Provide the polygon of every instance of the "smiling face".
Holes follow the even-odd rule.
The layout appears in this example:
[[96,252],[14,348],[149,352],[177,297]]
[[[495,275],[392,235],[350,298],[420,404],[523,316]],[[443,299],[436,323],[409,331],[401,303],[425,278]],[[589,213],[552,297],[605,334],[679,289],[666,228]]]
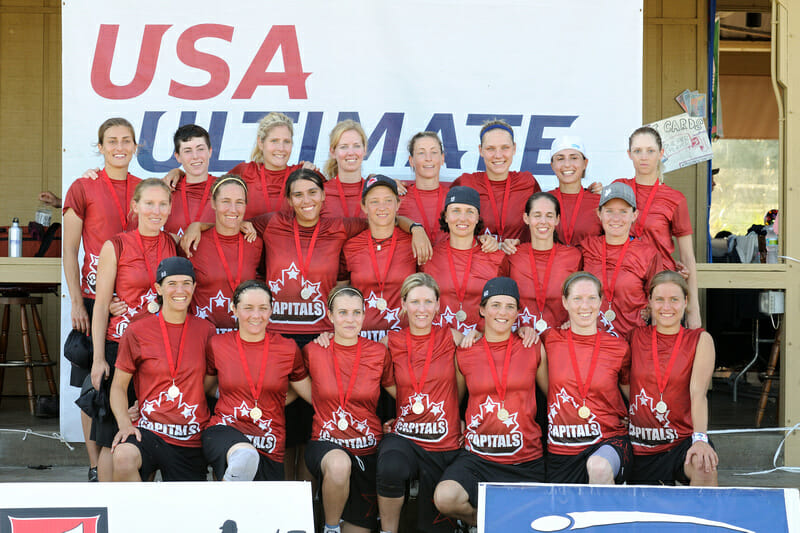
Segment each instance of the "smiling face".
[[485,318],[485,329],[487,334],[492,333],[494,337],[499,336],[501,337],[509,335],[512,327],[517,318],[518,312],[518,305],[515,297],[504,295],[498,295],[489,297],[484,305],[480,306],[480,314]]
[[674,283],[660,283],[653,288],[649,301],[651,312],[651,318],[656,325],[667,328],[673,328],[679,325],[684,315],[688,303],[687,298],[681,287]]
[[604,232],[606,236],[616,240],[621,240],[628,237],[632,225],[638,216],[638,212],[624,200],[614,197],[597,210]]
[[556,212],[556,207],[550,199],[546,198],[539,198],[534,201],[529,213],[523,213],[523,220],[529,228],[531,233],[531,239],[538,241],[552,243],[554,231],[560,220],[559,216]]
[[195,287],[195,283],[191,277],[187,275],[172,275],[164,278],[161,282],[156,284],[156,291],[162,298],[164,307],[173,311],[184,312],[188,310]]
[[426,286],[419,286],[410,290],[401,304],[402,310],[407,314],[410,326],[418,330],[429,330],[435,316],[439,310],[439,301],[434,290]]
[[127,126],[110,126],[103,134],[103,142],[98,145],[98,149],[104,157],[105,166],[120,169],[127,169],[134,154],[137,146],[134,140],[133,132]]
[[220,186],[212,200],[212,207],[215,211],[217,229],[228,230],[224,233],[238,232],[240,223],[243,219],[246,210],[247,202],[245,193],[241,186],[235,183],[227,183]]
[[352,130],[348,130],[343,132],[335,146],[330,150],[331,156],[335,158],[338,166],[339,172],[360,172],[361,166],[366,152],[364,142],[359,132]]
[[417,178],[430,179],[439,179],[439,174],[441,167],[444,162],[444,155],[440,147],[438,140],[431,137],[421,137],[414,142],[413,154],[409,157],[409,163],[413,170]]
[[207,178],[209,163],[212,152],[204,137],[194,137],[186,141],[181,141],[179,149],[175,154],[175,158],[182,166],[189,182]]
[[340,294],[334,300],[332,304],[332,308],[328,310],[328,316],[334,327],[334,333],[337,341],[350,341],[357,340],[363,324],[364,316],[364,304],[361,298],[352,294]]
[[573,328],[584,329],[590,329],[596,326],[602,299],[597,286],[595,282],[589,279],[579,279],[570,284],[567,296],[562,296],[562,303],[569,315],[570,324]]
[[133,201],[132,204],[133,211],[138,215],[139,225],[139,229],[145,231],[149,234],[157,233],[163,226],[167,220],[171,211],[171,197],[163,187],[159,186],[148,186],[142,190],[138,201]]
[[511,136],[508,132],[501,129],[493,129],[486,132],[483,136],[479,150],[480,154],[484,161],[487,173],[491,176],[505,177],[509,170],[516,150],[516,146]]
[[241,336],[246,340],[251,338],[258,339],[264,336],[272,312],[270,297],[266,291],[256,288],[252,288],[242,292],[234,309],[234,315],[238,321]]
[[370,226],[395,226],[395,218],[399,204],[399,199],[388,186],[374,186],[368,192],[362,201],[362,209],[367,216]]
[[292,135],[288,127],[284,125],[279,125],[270,129],[264,138],[257,141],[261,149],[264,162],[265,168],[269,170],[282,170],[287,168],[293,145]]
[[658,146],[656,138],[652,134],[646,133],[641,133],[636,135],[632,138],[628,152],[629,157],[632,161],[636,172],[636,176],[649,176],[658,172],[658,163],[663,156],[664,150]]
[[579,184],[585,173],[588,163],[588,159],[585,159],[583,155],[580,151],[572,149],[564,149],[556,153],[551,160],[551,167],[556,175],[560,184],[567,185],[578,183]]
[[290,191],[289,200],[290,204],[294,211],[299,224],[306,226],[314,225],[318,221],[325,196],[324,192],[315,182],[305,179],[298,179],[292,183]]
[[445,209],[445,221],[448,226],[450,234],[457,237],[472,237],[474,234],[474,230],[480,218],[479,210],[473,206],[469,204],[451,203]]

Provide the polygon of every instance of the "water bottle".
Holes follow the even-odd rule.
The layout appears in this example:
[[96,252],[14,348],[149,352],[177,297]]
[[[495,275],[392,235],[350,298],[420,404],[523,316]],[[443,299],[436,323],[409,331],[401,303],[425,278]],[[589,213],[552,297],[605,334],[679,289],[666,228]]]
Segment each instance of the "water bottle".
[[43,203],[41,203],[35,214],[35,221],[40,224],[45,228],[48,228],[52,220],[52,211],[50,207]]
[[22,257],[22,229],[19,224],[19,219],[15,216],[9,229],[8,248],[8,257]]
[[778,263],[778,235],[775,233],[773,225],[767,226],[767,232],[765,237],[767,254],[766,255],[766,264],[774,264]]

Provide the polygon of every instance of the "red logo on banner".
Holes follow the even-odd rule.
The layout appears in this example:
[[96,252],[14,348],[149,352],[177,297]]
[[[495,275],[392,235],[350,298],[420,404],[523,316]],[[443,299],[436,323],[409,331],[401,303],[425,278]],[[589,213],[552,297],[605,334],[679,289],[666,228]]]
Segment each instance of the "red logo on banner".
[[98,530],[99,515],[94,517],[76,518],[75,517],[69,518],[21,518],[9,517],[11,525],[11,533],[100,533]]

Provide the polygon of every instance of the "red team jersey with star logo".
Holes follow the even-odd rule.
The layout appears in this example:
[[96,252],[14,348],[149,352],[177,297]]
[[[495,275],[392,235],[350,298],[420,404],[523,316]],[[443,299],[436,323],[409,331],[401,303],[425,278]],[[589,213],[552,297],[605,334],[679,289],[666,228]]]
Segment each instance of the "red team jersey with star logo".
[[154,277],[160,259],[176,256],[176,247],[172,238],[164,232],[152,237],[141,236],[145,251],[143,256],[137,237],[138,230],[114,236],[110,241],[113,245],[117,260],[117,270],[115,284],[116,295],[127,304],[128,309],[122,316],[110,316],[107,330],[106,339],[118,342],[130,323],[145,315],[149,315],[146,305],[157,296],[154,286],[155,279],[150,276],[145,261],[149,265]]
[[[661,399],[657,382],[652,353],[652,326],[635,328],[631,335],[631,386],[629,435],[635,455],[650,455],[664,452],[674,447],[681,440],[692,435],[690,383],[696,350],[703,329],[684,329],[684,335],[666,384],[662,400],[667,404],[668,410],[663,415],[657,412],[654,407]],[[657,344],[660,364],[659,373],[664,381],[667,366],[677,335],[666,335],[657,333]]]
[[[323,217],[336,218],[359,218],[366,219],[366,215],[361,208],[361,200],[364,181],[363,179],[355,183],[342,183],[337,176],[325,182],[324,186],[325,200],[321,213]],[[341,186],[344,197],[339,193],[339,186]]]
[[[488,362],[483,339],[470,348],[457,348],[458,367],[465,378],[469,396],[465,417],[466,425],[465,448],[486,460],[503,464],[513,464],[532,461],[542,456],[541,429],[535,420],[537,406],[535,393],[537,369],[541,360],[539,344],[529,348],[524,347],[520,338],[513,334],[507,342],[488,342],[498,377],[502,380],[504,359],[508,342],[512,343],[507,386],[504,404],[499,397]],[[501,421],[496,414],[503,405],[510,415],[505,421]]]
[[435,322],[438,325],[455,328],[465,334],[483,323],[479,313],[481,294],[486,281],[498,276],[501,264],[505,255],[502,251],[483,253],[478,243],[473,248],[472,260],[467,278],[463,309],[467,314],[466,320],[460,323],[455,316],[460,307],[455,284],[450,270],[447,249],[451,250],[456,273],[456,280],[459,287],[463,286],[464,274],[469,258],[470,250],[458,250],[450,248],[449,240],[441,242],[433,248],[433,257],[421,267],[422,271],[432,276],[440,286],[440,313]]
[[[234,329],[237,324],[230,308],[233,291],[230,286],[226,271],[219,256],[214,239],[215,228],[211,228],[203,233],[197,249],[190,259],[194,267],[197,285],[192,299],[191,308],[193,314],[212,322],[220,333]],[[217,234],[222,250],[235,283],[238,277],[242,282],[257,278],[256,272],[262,255],[263,241],[258,239],[250,243],[236,235],[228,236]],[[242,262],[242,272],[238,273],[238,248],[240,241],[243,245]]]
[[208,374],[217,375],[219,384],[219,399],[216,404],[214,413],[209,424],[230,426],[243,433],[259,452],[277,462],[282,462],[285,448],[285,419],[284,410],[289,381],[300,381],[308,375],[299,348],[294,341],[273,333],[268,333],[268,354],[261,392],[258,398],[258,406],[262,411],[262,417],[255,423],[249,413],[255,405],[250,382],[258,389],[264,342],[252,342],[242,341],[242,348],[249,368],[252,381],[248,381],[237,347],[238,330],[211,337],[207,351]]
[[[121,341],[115,367],[120,370],[132,374],[141,416],[135,423],[137,427],[147,429],[158,435],[170,444],[187,447],[201,447],[200,433],[210,419],[203,386],[204,377],[207,372],[205,355],[207,345],[214,332],[213,325],[206,321],[190,315],[186,316],[187,328],[183,355],[178,366],[174,383],[180,390],[178,397],[173,400],[166,393],[173,384],[158,315],[149,315],[131,324]],[[173,365],[177,365],[180,341],[184,324],[171,324],[167,322],[166,326],[172,351]]]
[[[271,331],[288,334],[306,334],[333,330],[328,318],[326,303],[329,291],[335,286],[339,273],[341,250],[348,239],[366,229],[366,221],[362,219],[341,219],[321,218],[318,223],[320,228],[304,283],[313,292],[307,300],[302,298],[301,272],[302,264],[297,254],[293,230],[294,215],[279,214],[265,215],[252,220],[256,229],[262,236],[266,253],[266,280],[273,294],[273,311],[269,327]],[[308,260],[308,248],[315,228],[299,226],[302,258]]]
[[[363,231],[345,243],[343,250],[347,270],[350,274],[350,283],[363,292],[366,310],[361,334],[372,340],[379,340],[391,330],[398,330],[406,321],[400,314],[401,304],[400,289],[406,277],[416,272],[416,260],[413,255],[411,244],[411,235],[395,227],[396,245],[387,270],[387,263],[391,249],[391,238],[382,240],[379,251],[369,230]],[[377,310],[377,301],[381,296],[387,301],[387,308],[383,311]],[[374,251],[378,269],[376,274],[369,251],[370,245]],[[382,276],[386,273],[382,293],[378,282],[378,275]]]
[[83,223],[81,239],[84,252],[83,263],[81,267],[81,291],[83,297],[95,299],[97,266],[102,244],[119,233],[136,229],[136,216],[129,212],[130,201],[136,186],[141,180],[133,175],[128,174],[126,181],[110,180],[120,206],[126,214],[126,226],[122,226],[117,208],[107,184],[102,178],[94,180],[87,178],[78,178],[69,188],[63,202],[63,214],[71,208]]
[[[536,289],[530,256],[531,243],[522,243],[517,248],[517,252],[505,258],[499,275],[510,277],[516,281],[520,290],[520,310],[518,325],[533,327],[541,313],[549,328],[558,327],[569,319],[562,302],[562,285],[569,275],[581,269],[583,262],[581,252],[575,248],[555,243],[555,254],[550,271],[549,281],[545,290],[545,303],[543,311],[539,309],[536,299]],[[551,250],[539,251],[533,250],[539,283],[543,285]]]
[[[358,341],[362,346],[361,357],[352,391],[345,406],[341,406],[334,363],[334,340],[327,349],[312,342],[303,347],[304,361],[312,380],[312,395],[314,414],[312,424],[312,440],[332,441],[355,455],[368,455],[374,453],[382,436],[382,426],[376,412],[381,387],[388,387],[394,384],[391,360],[386,347],[379,343],[362,338]],[[342,386],[342,395],[346,394],[354,368],[357,347],[336,345]],[[348,421],[348,428],[341,431],[336,424],[342,416]]]
[[[497,182],[489,181],[486,172],[464,173],[452,183],[452,186],[469,186],[479,192],[481,205],[480,213],[484,223],[486,232],[498,237],[500,241],[509,238],[521,238],[527,228],[522,218],[527,200],[532,194],[541,190],[539,185],[534,176],[528,171],[510,171],[507,180]],[[506,183],[510,179],[510,188],[508,198],[508,206],[504,203]],[[495,209],[492,208],[492,204],[487,183],[491,184],[495,202]],[[501,233],[502,221],[506,222]]]
[[[554,328],[547,331],[544,336],[544,344],[548,361],[548,452],[560,455],[575,455],[599,441],[627,434],[627,429],[622,421],[626,413],[625,405],[619,385],[629,383],[630,353],[627,342],[604,331],[598,331],[600,343],[595,371],[589,384],[585,404],[591,411],[589,418],[583,419],[578,414],[578,409],[584,404],[570,357],[566,330]],[[595,335],[588,336],[572,333],[576,357],[581,376],[581,381],[586,387],[595,340]]]
[[[602,225],[598,216],[597,211],[601,195],[584,190],[578,210],[577,216],[574,213],[580,193],[569,194],[561,192],[557,188],[547,191],[559,200],[560,212],[560,221],[556,228],[556,232],[562,243],[571,246],[576,246],[586,238],[603,234]],[[565,229],[569,225],[575,215],[575,221],[569,243],[565,239]]]
[[448,234],[441,230],[439,222],[447,192],[452,184],[445,182],[441,182],[436,190],[423,190],[416,187],[415,182],[405,183],[408,191],[403,199],[398,210],[398,215],[407,217],[411,220],[423,225],[430,241],[434,245],[448,238]]
[[[430,451],[443,451],[459,449],[460,422],[458,394],[455,369],[455,344],[450,329],[433,325],[430,336],[411,336],[413,380],[408,368],[409,356],[405,330],[390,332],[387,339],[397,391],[397,413],[392,432],[410,439],[424,449]],[[423,378],[428,347],[431,340],[434,344],[428,373],[419,393],[415,390],[414,379],[418,385]],[[411,409],[416,401],[422,402],[425,411],[417,416]]]
[[[291,211],[285,196],[285,183],[290,174],[302,166],[298,164],[290,166],[283,170],[274,171],[266,169],[263,164],[251,161],[241,163],[230,170],[228,174],[234,174],[240,176],[248,186],[247,207],[244,218],[249,219],[268,213],[281,212],[289,213]],[[266,185],[266,194],[261,181],[261,173],[263,171]]]
[[181,178],[172,195],[172,206],[169,218],[163,228],[166,232],[181,236],[192,222],[214,223],[216,214],[211,206],[211,198],[210,189],[216,177],[209,175],[206,181],[199,183],[187,183],[185,178]]

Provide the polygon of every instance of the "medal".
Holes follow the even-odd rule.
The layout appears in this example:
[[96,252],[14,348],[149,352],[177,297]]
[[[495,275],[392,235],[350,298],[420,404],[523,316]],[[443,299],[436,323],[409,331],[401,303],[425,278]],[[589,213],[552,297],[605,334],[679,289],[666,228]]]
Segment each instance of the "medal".
[[601,255],[602,269],[602,281],[603,291],[605,298],[608,302],[608,310],[603,313],[606,320],[611,324],[617,316],[613,310],[612,305],[615,293],[616,282],[627,250],[632,240],[629,237],[625,242],[621,249],[615,265],[612,277],[610,282],[608,281],[607,252],[608,246],[607,242],[604,238]]
[[609,322],[613,322],[613,319],[614,321],[616,317],[616,313],[611,309],[609,309],[604,312],[604,316],[607,321]]
[[262,417],[262,411],[257,405],[262,391],[269,352],[269,338],[266,332],[263,340],[262,355],[259,367],[258,383],[256,385],[253,380],[249,364],[245,355],[242,340],[239,334],[236,335],[237,349],[244,372],[245,377],[254,401],[254,406],[248,413],[254,424]]
[[[375,248],[379,253],[382,249],[381,244],[376,243],[374,237],[370,236],[370,242],[368,248],[369,258],[374,271],[378,290],[380,296],[375,302],[376,309],[381,313],[386,310],[388,305],[387,301],[384,297],[384,289],[389,271],[397,244],[397,234],[399,230],[395,228],[392,233],[388,251],[386,255],[383,271],[381,272],[379,266]],[[375,243],[375,247],[373,247],[373,243]]]
[[590,417],[591,413],[590,409],[585,405],[582,405],[578,410],[578,416],[583,419],[587,419]]
[[546,321],[542,318],[540,318],[540,319],[536,321],[535,326],[536,331],[540,333],[544,332],[547,329],[548,325]]
[[304,287],[301,291],[300,294],[302,299],[306,300],[310,298],[312,294],[312,289],[308,287]]
[[459,310],[455,315],[456,319],[460,322],[464,322],[467,318],[467,313],[463,309],[459,309]]
[[249,415],[253,421],[253,422],[257,422],[261,417],[262,416],[262,412],[260,408],[256,406],[250,410]]
[[423,402],[417,401],[412,406],[412,412],[417,415],[421,415],[424,411],[424,407],[422,403]]
[[303,286],[307,279],[307,272],[312,258],[313,252],[319,232],[320,226],[319,222],[315,226],[307,250],[307,257],[303,256],[301,247],[299,231],[299,227],[296,217],[293,220],[293,235],[295,243],[296,252],[298,259],[300,274],[300,283],[303,287],[300,292],[300,295],[303,300],[309,299],[313,293],[312,287]]
[[418,383],[413,367],[412,360],[412,355],[414,351],[410,329],[406,328],[405,330],[407,354],[407,360],[409,375],[411,379],[411,384],[415,393],[417,398],[412,405],[412,412],[417,415],[423,414],[425,408],[420,398],[426,380],[432,358],[434,342],[434,333],[432,329],[428,336],[428,343],[425,361],[421,378]]
[[173,355],[166,324],[162,314],[157,315],[159,323],[170,375],[172,384],[167,390],[167,395],[171,400],[175,400],[181,393],[180,389],[175,383],[178,369],[180,366],[184,352],[185,341],[188,329],[187,327],[188,317],[185,318],[182,327],[178,352],[177,361],[173,363]]
[[[147,255],[142,237],[138,230],[133,232],[136,238],[137,243],[142,253],[142,258],[146,268],[151,283],[155,283],[156,276],[148,261]],[[162,260],[161,245],[161,234],[164,232],[159,232],[156,243],[157,264],[156,269]],[[148,303],[146,308],[149,313],[154,314],[158,313],[160,306],[155,300],[150,300]]]
[[676,360],[676,356],[685,331],[683,327],[680,327],[673,345],[665,371],[662,373],[658,350],[657,327],[652,325],[652,354],[654,370],[656,381],[660,395],[660,400],[655,404],[655,412],[664,415],[668,409],[667,403],[663,401],[663,394],[669,379],[670,374]]
[[382,297],[377,299],[376,304],[376,308],[380,311],[382,312],[386,310],[387,306],[387,301]]
[[342,431],[346,431],[348,429],[349,425],[347,421],[347,420],[343,417],[338,420],[337,425],[338,429]]
[[500,421],[504,421],[508,419],[509,417],[509,413],[506,409],[501,407],[497,412],[497,416]]
[[[348,384],[347,391],[343,390],[341,374],[336,347],[338,346],[335,340],[331,343],[330,348],[336,381],[341,411],[346,411],[346,407],[354,387],[360,363],[362,344],[360,336],[356,344],[356,353],[354,358],[352,370]],[[348,430],[349,425],[343,412],[337,422],[337,427],[342,431]]]
[[173,400],[177,398],[180,394],[180,389],[174,384],[168,388],[167,394],[169,398]]
[[147,311],[152,314],[157,314],[160,308],[160,307],[157,301],[153,300],[151,300],[147,305]]
[[[589,393],[591,382],[599,359],[600,333],[595,333],[594,344],[589,365],[589,371],[584,382],[580,372],[575,346],[571,329],[567,329],[567,338],[570,358],[574,373],[578,390],[582,401],[582,406],[578,408],[577,413],[581,419],[587,419],[591,414],[590,408],[586,406],[586,399]],[[582,366],[586,366],[584,362]]]
[[500,421],[504,421],[509,418],[509,411],[505,409],[504,404],[507,389],[509,368],[511,356],[512,338],[507,339],[507,344],[504,359],[501,379],[498,378],[498,374],[492,353],[485,336],[482,339],[486,354],[488,364],[499,400],[502,406],[497,410],[497,416]]
[[449,244],[446,248],[448,257],[448,262],[451,278],[456,295],[459,302],[459,310],[455,315],[457,322],[464,322],[467,318],[467,314],[463,309],[463,304],[466,294],[467,284],[474,252],[476,246],[471,247],[467,259],[463,275],[461,284],[458,283],[457,274],[453,257],[452,248]]
[[547,297],[547,292],[553,264],[556,253],[556,246],[554,243],[549,252],[548,259],[545,268],[544,276],[540,285],[538,271],[535,254],[532,245],[528,249],[533,282],[534,281],[535,299],[540,319],[535,322],[534,327],[537,332],[541,333],[546,330],[548,325],[544,317],[544,313]]
[[655,409],[659,414],[664,414],[666,413],[668,408],[666,403],[662,400],[656,404]]

